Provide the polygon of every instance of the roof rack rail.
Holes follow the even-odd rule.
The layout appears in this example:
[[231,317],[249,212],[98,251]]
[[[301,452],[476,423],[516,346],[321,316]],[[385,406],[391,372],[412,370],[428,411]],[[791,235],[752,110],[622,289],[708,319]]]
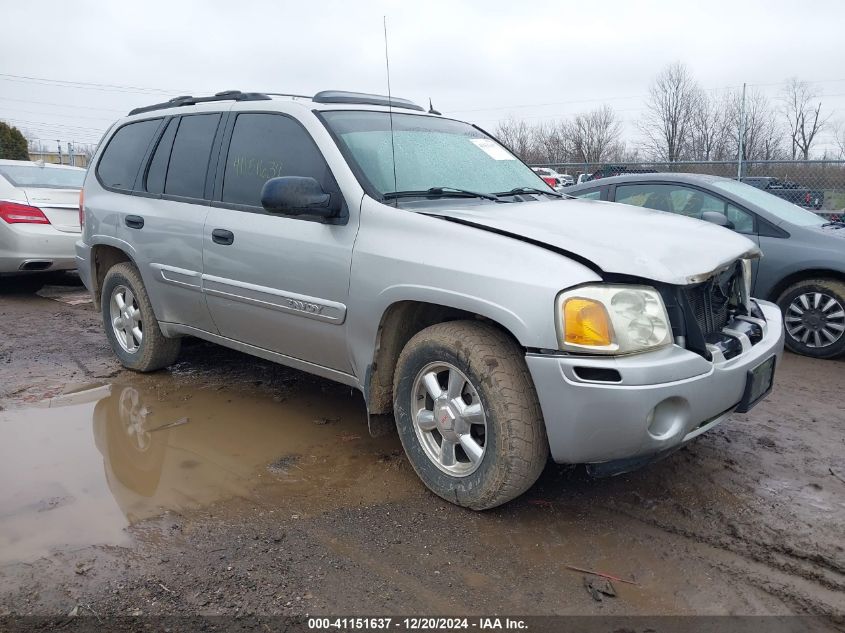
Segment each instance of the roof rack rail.
[[334,103],[341,104],[358,104],[388,106],[419,111],[425,111],[424,108],[407,99],[392,97],[381,95],[333,90],[325,90],[317,93],[312,99],[315,103],[321,103],[330,104]]
[[287,97],[300,98],[310,100],[312,100],[312,96],[308,95],[297,94],[291,93],[266,92],[265,92],[264,94],[272,96],[278,96]]
[[230,90],[217,93],[212,96],[204,97],[196,97],[188,95],[176,97],[165,102],[137,108],[130,111],[129,116],[133,115],[157,110],[192,105],[200,103],[229,100],[244,101],[270,100],[272,98],[265,93],[247,92],[243,92],[236,90]]

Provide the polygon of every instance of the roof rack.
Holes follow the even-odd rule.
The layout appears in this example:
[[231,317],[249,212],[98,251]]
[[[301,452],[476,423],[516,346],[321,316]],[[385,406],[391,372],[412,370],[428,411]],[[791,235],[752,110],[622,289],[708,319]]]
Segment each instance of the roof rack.
[[292,93],[265,92],[263,93],[271,96],[280,96],[285,97],[300,98],[310,100],[312,100],[312,96]]
[[424,108],[406,99],[373,94],[333,90],[325,90],[317,93],[311,100],[317,103],[332,104],[358,104],[388,106],[419,111],[424,111]]
[[248,101],[269,100],[272,98],[265,93],[247,92],[243,92],[236,90],[230,90],[217,93],[212,96],[205,97],[183,96],[176,97],[165,102],[137,108],[130,111],[129,116],[133,115],[157,110],[192,105],[200,103],[229,100],[238,101]]

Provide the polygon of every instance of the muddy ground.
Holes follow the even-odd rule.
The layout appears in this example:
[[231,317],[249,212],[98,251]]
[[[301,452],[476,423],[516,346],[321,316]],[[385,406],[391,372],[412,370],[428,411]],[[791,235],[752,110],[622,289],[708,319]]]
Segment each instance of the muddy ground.
[[[179,363],[170,370],[144,376],[121,370],[106,343],[99,317],[71,277],[34,294],[0,293],[0,614],[178,614],[818,614],[835,618],[845,611],[845,363],[785,355],[771,396],[747,415],[739,415],[658,464],[613,479],[592,480],[581,470],[549,465],[534,489],[505,507],[483,513],[462,510],[428,493],[415,477],[395,436],[375,440],[368,437],[362,397],[347,388],[203,342],[186,341]],[[617,596],[592,596],[584,586],[584,574],[570,566],[609,573],[630,582],[612,581]]]

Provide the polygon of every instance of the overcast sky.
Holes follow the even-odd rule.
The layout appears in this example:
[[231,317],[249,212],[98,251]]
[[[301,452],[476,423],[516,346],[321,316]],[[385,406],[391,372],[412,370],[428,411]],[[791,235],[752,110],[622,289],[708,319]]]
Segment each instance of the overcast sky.
[[184,0],[127,2],[48,0],[3,0],[4,29],[0,44],[0,117],[55,146],[55,139],[95,142],[110,123],[133,107],[184,94],[208,94],[229,88],[310,94],[324,88],[386,93],[382,17],[387,16],[393,94],[426,103],[430,96],[437,110],[491,128],[508,115],[532,122],[563,118],[608,102],[626,122],[626,139],[636,142],[635,120],[641,115],[648,85],[660,68],[676,60],[686,64],[705,89],[723,89],[749,82],[775,99],[785,79],[794,76],[812,82],[835,119],[845,121],[845,3],[841,0],[770,1],[569,1],[401,2],[397,1],[295,2],[280,0]]

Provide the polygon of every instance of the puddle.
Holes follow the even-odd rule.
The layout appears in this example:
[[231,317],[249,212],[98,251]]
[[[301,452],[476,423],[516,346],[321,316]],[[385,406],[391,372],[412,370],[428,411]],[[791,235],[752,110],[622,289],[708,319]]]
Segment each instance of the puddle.
[[370,439],[360,398],[323,392],[319,386],[303,387],[295,396],[280,402],[265,396],[250,397],[223,391],[174,389],[176,385],[143,380],[136,384],[112,384],[52,398],[32,407],[0,412],[0,440],[5,448],[0,467],[0,563],[37,558],[57,550],[101,544],[122,545],[130,541],[125,527],[167,511],[185,512],[233,497],[246,497],[271,506],[288,503],[298,511],[318,511],[329,506],[398,496],[414,482],[410,474],[397,466],[398,438]]

